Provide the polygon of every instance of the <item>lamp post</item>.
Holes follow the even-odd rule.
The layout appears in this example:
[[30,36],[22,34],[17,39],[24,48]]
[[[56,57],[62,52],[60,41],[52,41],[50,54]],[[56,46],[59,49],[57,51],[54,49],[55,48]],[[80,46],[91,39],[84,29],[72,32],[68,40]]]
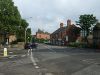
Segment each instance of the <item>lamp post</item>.
[[25,28],[25,44],[26,42],[26,34],[27,28]]
[[[24,35],[25,39],[25,44],[27,41],[27,28],[25,28],[25,37]],[[30,17],[26,18],[23,19],[28,20],[32,18],[33,17]]]

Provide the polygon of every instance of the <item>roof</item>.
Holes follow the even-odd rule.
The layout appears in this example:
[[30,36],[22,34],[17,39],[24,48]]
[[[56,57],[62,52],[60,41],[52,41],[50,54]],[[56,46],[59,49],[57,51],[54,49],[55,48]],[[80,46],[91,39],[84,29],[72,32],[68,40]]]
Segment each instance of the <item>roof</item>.
[[62,27],[53,32],[52,34],[56,34],[60,32],[62,32],[66,30],[67,26],[66,27]]
[[[56,34],[60,32],[62,32],[66,30],[68,31],[74,28],[75,27],[77,27],[73,24],[71,25],[68,27],[69,26],[62,27],[53,32],[52,34]],[[78,26],[77,28],[79,28]]]
[[100,23],[97,23],[93,29],[94,30],[100,29]]

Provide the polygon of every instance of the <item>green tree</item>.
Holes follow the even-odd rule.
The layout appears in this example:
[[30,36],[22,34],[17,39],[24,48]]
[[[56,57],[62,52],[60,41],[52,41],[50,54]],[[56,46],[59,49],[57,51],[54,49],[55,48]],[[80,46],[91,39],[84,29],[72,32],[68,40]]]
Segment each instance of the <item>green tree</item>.
[[79,20],[77,23],[79,24],[77,25],[80,25],[82,33],[83,36],[84,34],[83,38],[84,42],[85,42],[87,43],[83,43],[86,45],[88,42],[87,38],[89,34],[92,29],[93,26],[94,28],[94,26],[97,22],[98,21],[95,16],[92,15],[94,14],[83,14],[85,15],[80,15]]
[[21,22],[21,26],[24,30],[25,29],[28,27],[28,24],[26,20],[22,19]]
[[[17,30],[16,34],[17,33],[18,42],[19,41],[25,41],[25,35],[26,34],[27,35],[27,29],[28,25],[29,25],[26,20],[22,19],[21,18],[21,23]],[[27,37],[26,35],[26,39]],[[31,32],[31,31],[30,30],[30,32]],[[28,33],[28,35],[29,35],[29,34]],[[26,33],[25,33],[25,32],[26,32]]]
[[32,28],[27,28],[26,33],[27,36],[26,37],[27,39],[26,40],[27,42],[31,42],[32,40],[31,29]]
[[2,31],[6,29],[8,33],[9,31],[10,33],[13,32],[14,34],[16,26],[20,25],[20,23],[21,17],[19,12],[16,6],[14,6],[14,2],[13,4],[12,0],[0,0],[0,27],[2,27],[1,30]]
[[80,26],[82,30],[85,30],[87,34],[85,35],[88,36],[91,28],[92,27],[97,23],[97,21],[96,17],[91,14],[86,14],[84,15],[80,15],[79,20],[80,21],[78,21]]
[[4,34],[5,31],[9,33],[10,34],[11,33],[16,34],[17,38],[21,40],[22,41],[24,41],[25,37],[23,36],[25,36],[25,32],[28,26],[28,22],[27,24],[26,20],[22,19],[20,14],[16,6],[14,6],[14,2],[11,0],[0,0],[0,32],[3,32]]
[[36,32],[40,33],[44,33],[44,30],[38,29],[38,31]]

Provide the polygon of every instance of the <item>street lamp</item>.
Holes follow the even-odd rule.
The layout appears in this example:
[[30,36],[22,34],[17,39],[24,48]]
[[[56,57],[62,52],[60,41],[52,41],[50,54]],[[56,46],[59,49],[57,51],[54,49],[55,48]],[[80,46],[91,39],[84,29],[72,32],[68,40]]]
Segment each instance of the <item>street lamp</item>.
[[26,42],[26,34],[27,28],[25,28],[25,44]]
[[[27,38],[27,34],[26,36],[27,32],[27,28],[25,28],[25,44],[27,42],[26,40]],[[31,19],[33,17],[28,17],[30,18],[25,18],[25,20]]]

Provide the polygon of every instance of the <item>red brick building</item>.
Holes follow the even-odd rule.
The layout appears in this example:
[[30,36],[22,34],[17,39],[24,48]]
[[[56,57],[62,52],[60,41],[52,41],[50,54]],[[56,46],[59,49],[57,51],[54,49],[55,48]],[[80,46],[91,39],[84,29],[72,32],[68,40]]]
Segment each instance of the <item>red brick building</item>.
[[67,20],[67,26],[63,26],[63,23],[60,23],[60,28],[53,32],[50,36],[50,40],[52,44],[61,45],[65,45],[70,42],[75,42],[80,33],[77,32],[78,29],[80,29],[73,24],[71,24],[71,20]]
[[42,39],[49,40],[50,38],[50,34],[42,33],[36,32],[36,38],[38,39]]

